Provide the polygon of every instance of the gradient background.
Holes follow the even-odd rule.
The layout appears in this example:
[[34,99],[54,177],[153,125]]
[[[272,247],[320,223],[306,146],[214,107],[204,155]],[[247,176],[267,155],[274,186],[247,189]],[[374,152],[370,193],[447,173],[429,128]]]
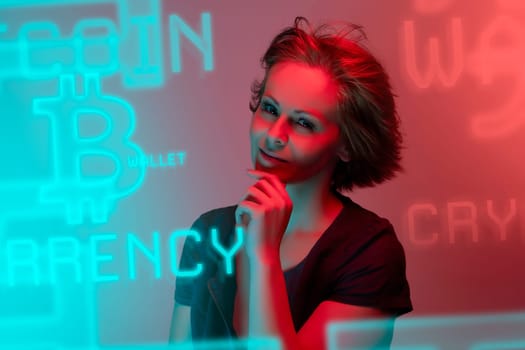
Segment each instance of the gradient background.
[[[367,46],[379,58],[391,76],[405,135],[404,173],[392,181],[372,189],[360,189],[347,195],[362,205],[391,220],[405,249],[414,310],[402,319],[525,312],[525,168],[523,161],[525,118],[525,3],[520,0],[413,0],[325,1],[304,0],[247,2],[239,0],[141,1],[139,7],[159,6],[162,79],[149,86],[134,86],[124,82],[122,71],[102,76],[103,93],[123,99],[134,109],[135,129],[130,139],[147,155],[186,151],[185,165],[171,168],[148,168],[138,188],[113,203],[106,223],[93,222],[87,214],[80,223],[69,224],[63,206],[39,201],[39,189],[54,178],[49,119],[36,118],[31,107],[34,99],[56,95],[59,75],[29,77],[16,73],[20,62],[7,52],[20,49],[17,31],[25,23],[50,19],[57,24],[63,37],[70,37],[78,20],[97,17],[111,19],[119,29],[117,4],[122,2],[87,1],[81,4],[41,1],[29,7],[25,1],[6,1],[0,8],[0,31],[0,119],[0,246],[1,250],[0,344],[59,344],[64,346],[160,343],[166,341],[173,304],[174,278],[169,269],[168,236],[175,230],[189,227],[198,215],[213,208],[235,204],[252,182],[243,170],[251,166],[248,137],[250,84],[264,75],[258,61],[274,35],[300,14],[316,24],[339,19],[363,25],[369,39]],[[100,264],[101,271],[120,275],[119,281],[92,284],[87,277],[75,284],[72,272],[64,269],[60,285],[26,283],[9,288],[6,283],[6,243],[12,239],[30,239],[45,247],[48,237],[74,237],[85,244],[93,234],[115,234],[117,239],[100,244],[100,251],[114,256],[113,261]],[[181,72],[172,72],[170,16],[176,15],[199,34],[202,13],[210,13],[213,41],[213,70],[205,69],[203,55],[187,38],[181,38]],[[142,256],[137,258],[137,280],[129,279],[125,238],[131,232],[151,247],[153,231],[161,236],[162,276],[156,279],[151,263]],[[56,56],[44,53],[32,60],[56,60]],[[73,70],[77,84],[82,85],[82,72]],[[129,51],[138,54],[131,38]],[[155,48],[140,48],[153,56]],[[118,60],[130,60],[121,50]],[[45,251],[40,255],[45,265]]]

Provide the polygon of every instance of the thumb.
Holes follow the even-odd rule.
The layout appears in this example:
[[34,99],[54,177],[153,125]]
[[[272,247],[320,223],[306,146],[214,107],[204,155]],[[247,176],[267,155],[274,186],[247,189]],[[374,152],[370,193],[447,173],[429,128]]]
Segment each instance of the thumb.
[[244,226],[242,227],[247,228],[249,224],[250,220],[250,218],[248,214],[244,212],[240,211],[236,213],[236,224],[239,225]]
[[246,213],[241,213],[240,216],[240,223],[243,227],[247,228],[249,224],[250,220],[250,218],[248,214]]

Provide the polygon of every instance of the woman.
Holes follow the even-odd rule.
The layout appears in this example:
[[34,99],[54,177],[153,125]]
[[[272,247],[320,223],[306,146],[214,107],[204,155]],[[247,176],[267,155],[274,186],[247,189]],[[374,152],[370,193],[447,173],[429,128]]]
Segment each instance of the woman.
[[[255,181],[237,205],[213,210],[200,216],[191,227],[202,235],[202,241],[186,239],[180,264],[180,268],[192,268],[200,261],[205,270],[195,279],[177,278],[171,340],[188,337],[190,318],[192,339],[210,339],[226,337],[279,337],[284,349],[327,349],[326,326],[333,321],[349,322],[373,318],[391,320],[412,310],[409,288],[406,280],[404,252],[389,221],[361,207],[339,192],[356,187],[373,186],[391,178],[400,170],[400,150],[402,141],[394,99],[387,75],[380,64],[359,42],[365,36],[358,26],[349,25],[347,32],[335,32],[327,25],[312,30],[305,18],[297,17],[293,26],[285,29],[275,37],[262,59],[265,75],[263,81],[252,86],[250,139],[252,161],[255,169],[247,172]],[[242,227],[245,241],[236,259],[235,274],[224,273],[219,255],[213,250],[208,233],[211,227],[217,228],[224,246],[233,246],[237,227]],[[388,346],[391,340],[393,322],[386,322],[389,326],[364,339],[351,338],[345,341],[362,346]]]

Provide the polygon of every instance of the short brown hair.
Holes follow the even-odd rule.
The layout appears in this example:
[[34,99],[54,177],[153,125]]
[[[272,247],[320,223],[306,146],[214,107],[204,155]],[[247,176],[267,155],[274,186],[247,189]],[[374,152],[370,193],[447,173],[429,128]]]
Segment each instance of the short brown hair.
[[[272,41],[268,49],[261,59],[261,64],[265,71],[263,82],[255,80],[250,88],[252,93],[249,108],[253,114],[259,106],[264,90],[269,71],[275,64],[283,62],[295,62],[304,63],[312,67],[321,68],[331,76],[338,85],[338,101],[337,112],[345,146],[350,158],[349,162],[339,161],[332,176],[331,188],[339,191],[352,190],[354,186],[361,187],[373,186],[393,178],[397,172],[402,171],[401,158],[402,138],[399,119],[389,78],[383,67],[373,55],[359,43],[367,38],[361,26],[345,23],[342,30],[334,32],[335,27],[325,24],[313,29],[305,17],[296,17],[293,26],[285,28]],[[307,29],[301,28],[303,23]]]

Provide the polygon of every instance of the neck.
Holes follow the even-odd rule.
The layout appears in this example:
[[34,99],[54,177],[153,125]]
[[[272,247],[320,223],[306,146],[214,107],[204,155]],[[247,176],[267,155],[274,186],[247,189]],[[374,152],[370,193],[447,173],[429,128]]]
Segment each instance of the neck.
[[286,190],[293,203],[293,208],[289,223],[287,227],[285,235],[294,232],[307,232],[317,231],[319,227],[323,227],[328,221],[332,221],[340,211],[343,205],[341,201],[335,194],[330,191],[330,178],[326,177],[323,179],[312,178],[305,182],[300,183],[286,184]]

